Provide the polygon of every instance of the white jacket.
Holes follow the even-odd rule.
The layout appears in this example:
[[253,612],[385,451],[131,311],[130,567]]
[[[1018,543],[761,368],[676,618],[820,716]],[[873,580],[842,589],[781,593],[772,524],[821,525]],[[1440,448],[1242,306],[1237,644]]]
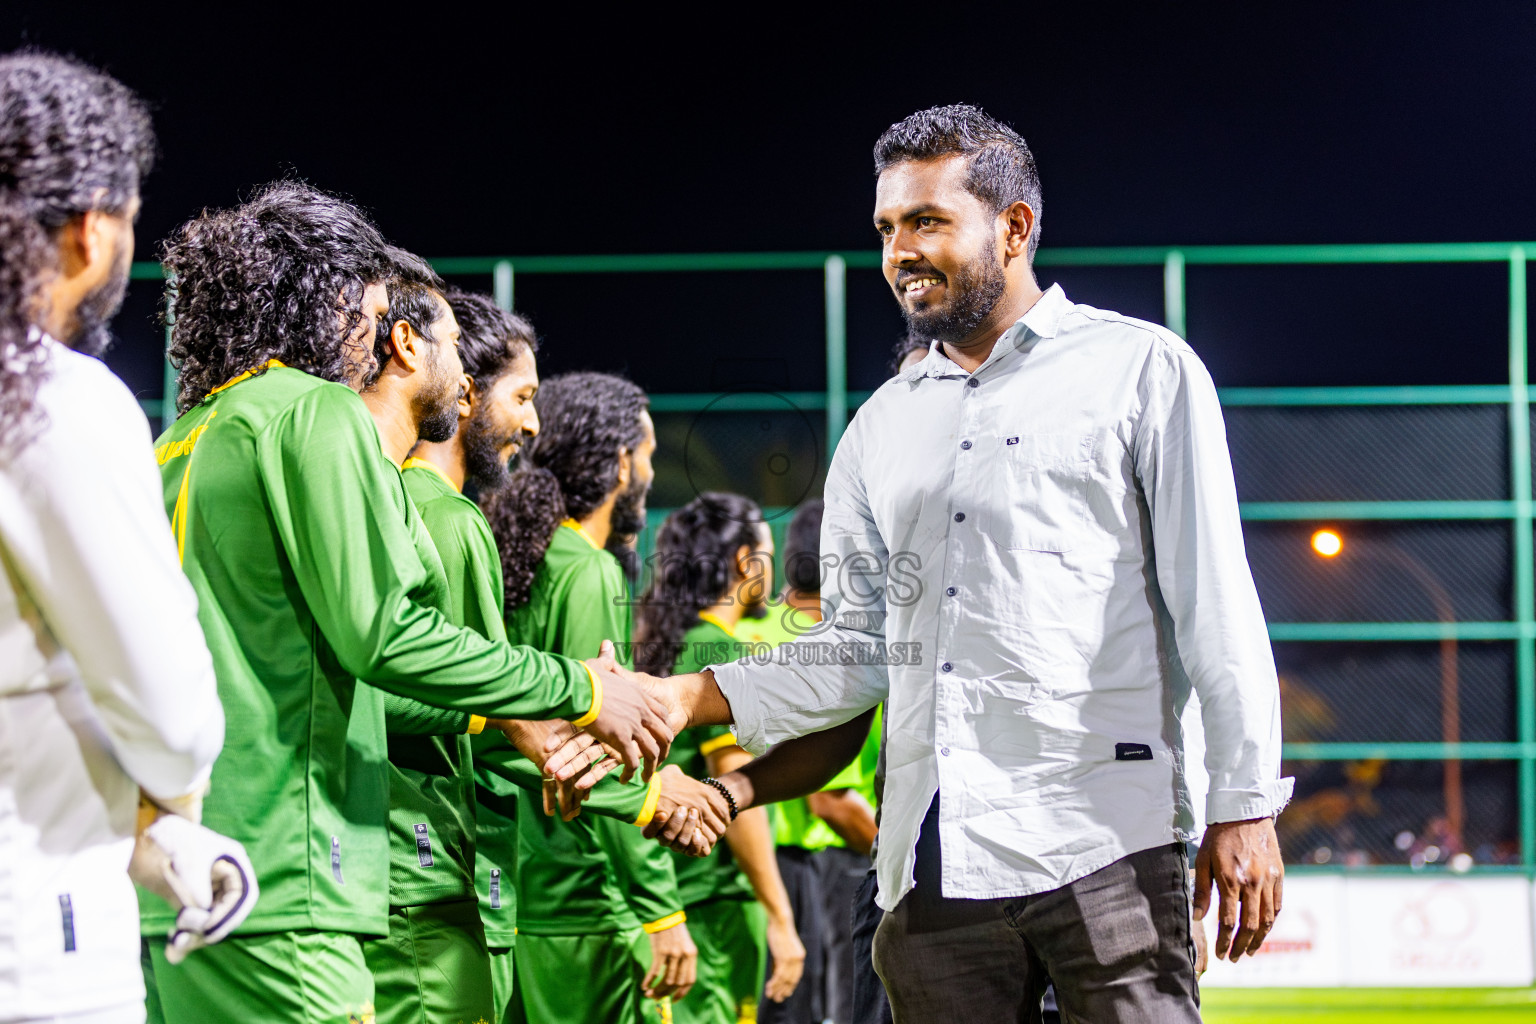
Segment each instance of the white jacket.
[[19,454],[0,458],[0,1021],[91,1011],[142,1000],[136,896],[125,872],[131,851],[139,785],[156,796],[177,797],[204,785],[223,742],[224,719],[192,589],[181,571],[164,506],[147,423],[132,394],[101,362],[47,339],[50,373],[40,389],[35,413],[46,418],[40,432]]

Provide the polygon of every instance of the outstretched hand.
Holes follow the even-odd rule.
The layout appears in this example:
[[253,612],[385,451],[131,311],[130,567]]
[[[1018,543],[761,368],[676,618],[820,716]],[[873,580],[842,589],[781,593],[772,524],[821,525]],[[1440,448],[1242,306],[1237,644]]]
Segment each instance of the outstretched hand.
[[1195,862],[1194,918],[1202,921],[1210,907],[1213,881],[1219,894],[1218,928],[1212,952],[1216,958],[1236,961],[1245,953],[1256,956],[1281,909],[1284,870],[1273,820],[1269,817],[1245,821],[1209,824]]
[[640,677],[616,663],[612,641],[603,641],[599,656],[586,662],[598,680],[602,690],[601,702],[596,719],[583,728],[611,750],[623,766],[622,781],[627,782],[639,768],[647,780],[667,754],[675,733],[669,722],[669,709],[663,701],[646,689]]

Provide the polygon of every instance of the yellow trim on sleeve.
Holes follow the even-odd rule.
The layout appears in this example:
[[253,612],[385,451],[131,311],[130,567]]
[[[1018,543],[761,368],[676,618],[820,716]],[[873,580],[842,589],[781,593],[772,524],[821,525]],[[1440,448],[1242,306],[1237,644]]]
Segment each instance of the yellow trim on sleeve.
[[642,925],[643,930],[648,934],[653,934],[673,927],[686,921],[686,912],[681,910],[655,921]]
[[655,816],[660,794],[661,776],[660,771],[652,774],[645,801],[633,824],[638,827],[646,827]]
[[561,527],[572,529],[577,533],[593,548],[597,550],[602,550],[601,545],[597,544],[593,538],[585,531],[577,521],[572,518],[567,518],[560,523]]
[[596,720],[601,710],[603,692],[602,685],[597,675],[585,662],[581,662],[582,667],[586,670],[591,681],[593,695],[591,705],[587,713],[570,722],[575,728],[584,728]]
[[427,469],[437,474],[446,483],[457,492],[462,493],[461,489],[454,485],[452,481],[442,469],[431,461],[417,457],[409,457],[402,463],[401,470],[416,468]]
[[477,735],[483,732],[487,723],[486,717],[479,715],[471,714],[470,720],[466,732],[467,735]]
[[702,756],[706,756],[726,747],[739,746],[739,741],[733,732],[728,732],[700,743],[699,752]]
[[707,611],[703,611],[698,614],[700,620],[714,625],[730,636],[734,639],[736,638],[735,630],[730,627],[721,619],[713,613]]

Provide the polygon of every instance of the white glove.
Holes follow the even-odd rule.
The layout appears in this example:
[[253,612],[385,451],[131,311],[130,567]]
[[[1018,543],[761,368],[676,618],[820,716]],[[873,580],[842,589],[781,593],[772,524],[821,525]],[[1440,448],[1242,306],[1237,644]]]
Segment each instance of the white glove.
[[165,898],[177,911],[176,924],[169,934],[166,955],[170,964],[178,964],[190,951],[220,941],[247,918],[259,895],[255,872],[242,844],[175,814],[159,817],[140,833],[130,865],[129,875],[136,883]]

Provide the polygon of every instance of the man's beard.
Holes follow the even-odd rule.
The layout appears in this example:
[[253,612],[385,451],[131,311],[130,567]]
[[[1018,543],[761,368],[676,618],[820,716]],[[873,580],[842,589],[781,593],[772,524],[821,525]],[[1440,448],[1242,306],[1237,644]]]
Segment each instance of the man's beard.
[[466,478],[471,481],[484,493],[498,490],[511,479],[507,463],[502,457],[501,452],[522,434],[521,430],[511,435],[498,431],[482,406],[462,427],[462,442],[465,459]]
[[441,372],[440,366],[434,366],[432,384],[415,398],[414,404],[418,422],[418,440],[435,444],[453,438],[458,426],[458,402],[463,390],[461,383],[455,382],[451,376]]
[[945,276],[946,300],[935,307],[926,307],[914,312],[901,303],[901,309],[911,335],[924,339],[935,339],[945,343],[958,343],[973,334],[991,313],[1005,290],[1006,283],[1001,264],[991,252],[985,250],[961,267],[955,274]]
[[642,483],[636,479],[627,490],[616,497],[611,516],[610,527],[611,534],[622,536],[638,535],[646,526],[646,508],[645,503],[649,488],[649,483]]
[[108,326],[121,308],[129,282],[130,266],[126,248],[119,244],[115,252],[113,269],[99,286],[84,296],[75,313],[75,329],[72,336],[66,342],[70,348],[91,356],[101,356],[113,340]]

